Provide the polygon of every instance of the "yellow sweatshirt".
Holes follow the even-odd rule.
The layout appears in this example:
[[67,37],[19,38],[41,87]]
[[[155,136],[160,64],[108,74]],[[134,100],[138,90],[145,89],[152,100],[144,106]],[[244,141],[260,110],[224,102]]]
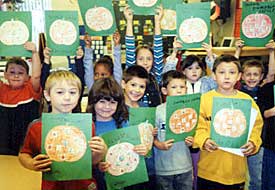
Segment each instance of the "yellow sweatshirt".
[[253,142],[256,147],[255,153],[258,151],[261,144],[261,134],[263,123],[262,117],[258,107],[254,101],[249,95],[239,91],[234,95],[230,96],[226,96],[219,93],[213,90],[206,93],[201,96],[200,113],[198,125],[195,136],[194,141],[194,146],[199,146],[201,150],[200,159],[198,165],[198,176],[205,179],[227,185],[231,185],[245,182],[246,171],[247,169],[247,164],[246,157],[243,157],[220,150],[217,150],[211,153],[202,149],[205,141],[210,137],[210,123],[212,111],[212,107],[213,97],[235,98],[244,99],[248,99],[252,100],[252,107],[258,111],[257,117],[249,140]]

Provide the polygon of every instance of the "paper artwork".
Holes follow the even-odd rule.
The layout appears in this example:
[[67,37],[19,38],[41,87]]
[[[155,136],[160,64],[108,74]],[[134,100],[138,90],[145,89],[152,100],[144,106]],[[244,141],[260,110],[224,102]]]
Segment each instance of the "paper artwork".
[[208,28],[206,23],[203,19],[199,18],[188,18],[190,19],[185,19],[180,25],[179,31],[179,35],[181,39],[184,43],[191,43],[200,42],[204,40],[207,37],[208,33]]
[[133,151],[134,145],[130,143],[124,142],[111,146],[108,150],[108,151],[106,155],[106,162],[110,163],[112,165],[108,168],[108,172],[112,175],[115,176],[119,176],[124,174],[133,172],[137,167],[139,163],[139,155]]
[[140,134],[141,139],[141,143],[145,145],[149,151],[150,149],[151,151],[152,147],[154,138],[152,134],[153,130],[153,125],[147,122],[143,122],[138,125],[138,129]]
[[248,38],[264,38],[268,36],[272,31],[273,27],[271,18],[268,15],[264,14],[248,14],[244,19],[242,23],[242,30],[244,35]]
[[60,45],[70,45],[74,43],[76,41],[77,37],[77,32],[75,27],[73,23],[72,22],[59,19],[58,19],[51,24],[49,32],[51,38],[54,43]]
[[237,109],[233,109],[225,108],[226,109],[222,109],[217,112],[214,118],[214,122],[213,124],[215,131],[219,134],[223,136],[232,137],[234,138],[239,137],[245,133],[247,124],[246,123],[246,119],[244,114],[241,110]]
[[28,41],[29,37],[29,32],[28,28],[24,22],[17,20],[12,20],[8,21],[5,21],[0,27],[0,41],[5,45],[21,45]]
[[45,149],[47,154],[50,158],[51,159],[58,162],[74,162],[80,160],[84,155],[86,151],[87,145],[86,141],[87,142],[86,138],[84,134],[79,128],[72,126],[56,126],[50,130],[45,139]]
[[183,109],[179,109],[173,112],[173,113],[170,118],[169,122],[169,126],[171,131],[176,134],[179,134],[189,132],[196,126],[198,118],[195,110],[191,108],[185,108]]
[[133,0],[133,2],[136,6],[141,7],[150,7],[154,6],[157,2],[159,0]]
[[164,9],[163,17],[161,21],[161,29],[164,30],[176,30],[176,11],[174,10],[168,9]]
[[96,31],[107,30],[111,28],[113,24],[113,17],[111,12],[107,8],[101,7],[93,7],[95,8],[88,9],[85,15],[85,19],[87,24],[90,29]]

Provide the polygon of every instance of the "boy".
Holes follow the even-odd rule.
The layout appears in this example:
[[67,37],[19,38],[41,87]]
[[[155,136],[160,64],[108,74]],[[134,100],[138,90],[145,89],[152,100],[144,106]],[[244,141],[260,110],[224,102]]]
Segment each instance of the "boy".
[[[44,95],[47,101],[52,103],[52,114],[61,113],[66,114],[71,113],[74,108],[77,104],[80,96],[81,90],[81,84],[80,80],[76,75],[69,71],[59,70],[51,73],[47,79],[45,86]],[[19,154],[19,160],[24,167],[31,170],[43,172],[47,172],[51,170],[52,160],[46,155],[41,153],[41,136],[42,124],[41,120],[37,120],[31,123],[27,134],[25,140],[24,144]],[[50,181],[42,180],[42,189],[52,190],[56,189],[61,190],[70,190],[86,189],[91,186],[92,180],[88,179],[86,180],[55,181]],[[103,140],[99,137],[92,137],[90,141],[88,142],[93,154],[93,164],[97,164],[101,160],[102,160],[106,152],[107,148]],[[96,185],[93,183],[93,188]],[[94,133],[94,127],[93,129],[93,135]]]
[[39,55],[36,49],[35,44],[27,41],[24,45],[24,48],[32,52],[32,74],[30,79],[29,72],[29,67],[23,59],[19,58],[13,58],[8,61],[5,68],[4,77],[7,81],[7,83],[0,82],[0,119],[1,123],[0,144],[0,154],[17,155],[19,150],[20,145],[22,144],[24,139],[28,124],[35,119],[39,117],[39,102],[41,94],[40,81],[41,65]]
[[139,101],[143,96],[145,91],[148,80],[149,75],[146,70],[142,67],[137,65],[133,65],[127,69],[126,70],[123,76],[123,79],[121,84],[124,91],[125,102],[128,107],[145,107],[144,103]]
[[242,146],[241,148],[245,156],[248,156],[254,154],[258,151],[261,144],[261,133],[263,121],[258,107],[251,97],[248,95],[235,89],[234,86],[241,76],[241,68],[238,59],[230,55],[225,55],[216,59],[213,68],[213,76],[218,86],[217,90],[213,90],[206,93],[201,96],[200,114],[199,119],[198,126],[196,131],[194,144],[200,147],[201,151],[200,159],[198,165],[198,190],[203,189],[243,189],[246,175],[246,157],[238,156],[218,149],[218,145],[214,141],[210,139],[210,128],[213,97],[236,98],[252,100],[252,107],[258,111],[257,117],[251,134],[248,143]]
[[275,117],[274,92],[274,88],[275,82],[274,81],[264,85],[259,93],[259,98],[258,103],[264,118],[264,123],[262,139],[263,139],[263,143],[262,145],[264,149],[263,152],[262,176],[262,185],[261,189],[264,190],[275,190],[275,180],[274,175],[275,161],[275,137],[274,139],[275,133]]
[[[258,95],[261,90],[261,86],[260,86],[264,76],[264,66],[262,62],[253,58],[252,60],[248,60],[243,63],[242,68],[242,77],[243,83],[240,88],[240,91],[244,92],[250,95],[259,106],[258,102],[259,98]],[[248,186],[250,190],[256,190],[261,189],[261,184],[262,166],[263,148],[260,148],[259,152],[256,154],[248,157],[248,166],[250,179],[249,182],[249,186]],[[275,43],[272,39],[266,46],[269,50],[269,57],[268,72],[265,81],[270,82],[274,80],[274,71],[275,67],[274,54]],[[237,56],[239,55],[243,44],[241,40],[236,41],[236,52]]]
[[[156,174],[156,181],[158,190],[167,190],[165,189],[174,190],[192,190],[192,162],[190,152],[188,146],[192,146],[193,137],[186,137],[185,142],[181,142],[173,143],[175,141],[172,139],[162,142],[157,138],[154,139],[155,166]],[[185,76],[180,72],[172,70],[163,75],[163,79],[161,91],[162,91],[163,95],[174,96],[182,95],[186,94],[186,83]],[[156,107],[156,126],[160,129],[165,122],[166,116],[166,102]]]
[[[124,91],[125,103],[129,109],[130,108],[147,107],[146,104],[139,100],[144,96],[144,95],[149,79],[149,75],[145,68],[141,66],[137,65],[134,65],[127,68],[124,73],[121,85]],[[125,188],[127,190],[133,190],[154,189],[155,184],[154,173],[155,175],[154,168],[154,160],[153,155],[150,157],[146,157],[145,160],[148,174],[149,178],[149,182],[147,182],[130,186]]]

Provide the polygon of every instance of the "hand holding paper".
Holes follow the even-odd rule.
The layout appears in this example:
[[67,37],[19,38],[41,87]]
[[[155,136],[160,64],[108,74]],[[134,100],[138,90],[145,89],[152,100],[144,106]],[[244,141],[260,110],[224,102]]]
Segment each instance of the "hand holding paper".
[[248,141],[246,144],[241,147],[242,151],[245,156],[249,156],[249,155],[253,154],[256,148],[253,142],[252,141]]
[[206,151],[211,152],[212,152],[218,149],[218,147],[216,143],[212,140],[211,139],[207,139],[204,144],[203,147]]

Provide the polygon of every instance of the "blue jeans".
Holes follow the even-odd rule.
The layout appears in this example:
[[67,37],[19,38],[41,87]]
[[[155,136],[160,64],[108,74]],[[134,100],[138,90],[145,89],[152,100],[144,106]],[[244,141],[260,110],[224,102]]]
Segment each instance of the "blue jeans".
[[156,175],[157,190],[192,190],[192,171],[189,171],[189,172],[181,174],[165,176]]
[[275,151],[273,151],[269,149],[265,148],[264,151],[263,160],[262,177],[262,190],[275,190]]
[[248,160],[248,166],[250,179],[249,184],[249,190],[259,190],[261,189],[262,179],[261,181],[262,175],[262,168],[263,152],[264,150],[262,146],[259,150],[260,151],[256,154],[248,157],[247,162]]

